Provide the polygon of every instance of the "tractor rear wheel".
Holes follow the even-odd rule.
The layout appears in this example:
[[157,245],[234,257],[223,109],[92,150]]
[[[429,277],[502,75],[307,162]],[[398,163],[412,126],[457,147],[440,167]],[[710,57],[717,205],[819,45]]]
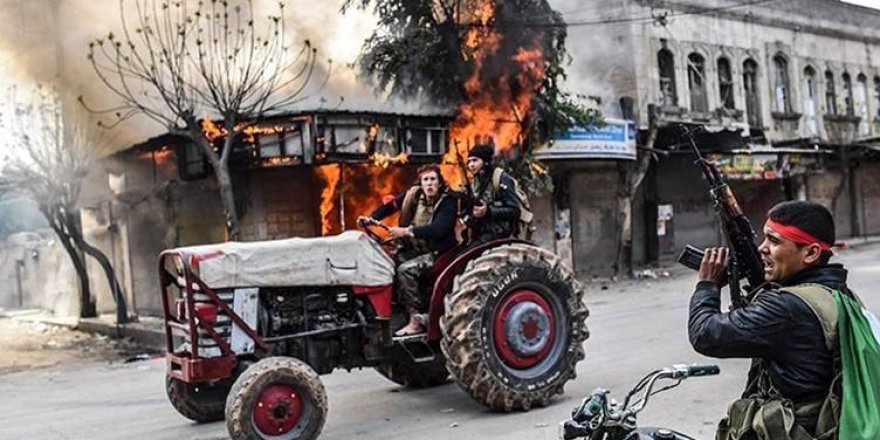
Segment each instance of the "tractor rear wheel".
[[190,384],[166,375],[166,393],[171,404],[181,415],[199,423],[215,422],[223,419],[226,398],[232,385],[232,379],[227,379],[211,384],[206,383],[196,384]]
[[447,368],[457,383],[475,399],[491,409],[504,411],[527,410],[534,406],[545,406],[554,395],[562,393],[564,384],[576,376],[575,366],[584,356],[583,342],[589,335],[585,323],[589,312],[583,302],[583,290],[571,270],[555,255],[541,248],[524,244],[513,244],[491,249],[473,260],[456,279],[452,291],[446,298],[445,313],[440,322],[443,335],[441,346],[447,359]]
[[263,359],[250,367],[235,381],[226,402],[226,423],[228,432],[233,440],[273,439],[278,440],[309,440],[317,438],[323,427],[327,413],[327,399],[325,390],[317,373],[304,362],[288,357],[273,357]]

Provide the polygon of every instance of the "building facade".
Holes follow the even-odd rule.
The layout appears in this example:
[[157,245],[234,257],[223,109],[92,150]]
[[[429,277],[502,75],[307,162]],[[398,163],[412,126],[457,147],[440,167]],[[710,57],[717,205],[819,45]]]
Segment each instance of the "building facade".
[[[689,243],[700,246],[718,245],[721,239],[705,183],[694,164],[688,141],[681,136],[683,130],[696,130],[695,141],[702,153],[718,163],[759,233],[767,209],[782,200],[803,199],[819,201],[834,211],[840,238],[878,233],[877,187],[880,182],[880,165],[875,160],[874,145],[880,133],[880,11],[831,0],[806,0],[751,2],[724,0],[616,0],[577,2],[590,17],[567,14],[573,63],[571,84],[578,91],[602,96],[606,115],[636,118],[642,130],[642,146],[648,137],[650,112],[656,117],[657,135],[652,151],[640,151],[654,156],[648,175],[635,195],[633,229],[643,231],[644,244],[634,246],[634,258],[639,263],[677,252]],[[592,179],[571,180],[570,191],[595,192]],[[572,217],[589,212],[591,201],[573,201]],[[613,182],[608,182],[608,192],[616,190]]]

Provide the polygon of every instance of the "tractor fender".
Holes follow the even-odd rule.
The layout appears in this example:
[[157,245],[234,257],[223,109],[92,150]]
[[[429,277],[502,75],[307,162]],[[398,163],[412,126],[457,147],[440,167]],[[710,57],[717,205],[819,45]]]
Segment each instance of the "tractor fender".
[[445,268],[435,280],[430,300],[427,328],[428,326],[428,340],[439,340],[442,336],[440,329],[439,322],[444,313],[444,298],[452,289],[455,277],[463,272],[469,262],[483,254],[488,249],[503,245],[519,243],[533,245],[531,242],[514,238],[504,238],[506,239],[493,240],[475,247],[466,249],[454,258],[450,264]]

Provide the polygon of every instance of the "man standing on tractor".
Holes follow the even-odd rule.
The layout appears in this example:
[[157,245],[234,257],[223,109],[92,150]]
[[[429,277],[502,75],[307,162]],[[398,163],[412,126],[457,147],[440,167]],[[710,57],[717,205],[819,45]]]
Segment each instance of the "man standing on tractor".
[[392,237],[401,240],[396,257],[398,263],[397,276],[399,298],[409,312],[409,323],[395,332],[396,337],[421,333],[425,331],[424,315],[428,307],[427,294],[420,289],[423,280],[437,258],[453,251],[457,244],[455,239],[454,228],[456,217],[455,197],[449,190],[438,166],[434,165],[424,165],[418,169],[418,183],[406,191],[380,205],[368,218],[359,218],[360,223],[382,220],[396,212],[400,212],[398,226],[389,228],[389,232]]
[[472,247],[494,240],[511,237],[516,234],[517,224],[520,218],[521,210],[515,190],[516,181],[510,175],[499,168],[493,167],[492,160],[494,153],[494,149],[491,145],[481,144],[475,146],[469,151],[467,161],[467,168],[473,177],[471,184],[471,193],[473,197],[471,214],[465,218],[466,225],[474,230],[473,240],[468,245]]
[[862,331],[865,327],[859,300],[846,286],[847,272],[841,264],[829,264],[835,239],[835,227],[832,215],[823,205],[804,201],[782,202],[770,210],[763,229],[764,239],[758,248],[764,263],[764,283],[744,306],[727,312],[721,310],[720,290],[727,276],[727,248],[708,248],[699,269],[699,281],[690,302],[689,337],[695,350],[707,356],[723,358],[752,358],[752,365],[742,398],[732,403],[727,416],[719,425],[716,438],[721,440],[747,438],[766,440],[791,440],[823,438],[860,439],[877,438],[880,426],[875,404],[864,406],[863,402],[876,402],[880,394],[873,385],[864,390],[864,384],[878,383],[876,339],[866,338],[854,345],[861,345],[868,339],[873,339],[873,359],[851,349],[853,339],[867,337]]

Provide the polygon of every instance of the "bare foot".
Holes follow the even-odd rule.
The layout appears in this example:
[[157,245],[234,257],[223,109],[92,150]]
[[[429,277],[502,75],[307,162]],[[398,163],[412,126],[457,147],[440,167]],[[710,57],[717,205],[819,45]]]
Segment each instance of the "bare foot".
[[418,334],[425,332],[425,327],[420,324],[421,323],[411,321],[410,323],[396,331],[394,334],[396,336],[406,336]]

